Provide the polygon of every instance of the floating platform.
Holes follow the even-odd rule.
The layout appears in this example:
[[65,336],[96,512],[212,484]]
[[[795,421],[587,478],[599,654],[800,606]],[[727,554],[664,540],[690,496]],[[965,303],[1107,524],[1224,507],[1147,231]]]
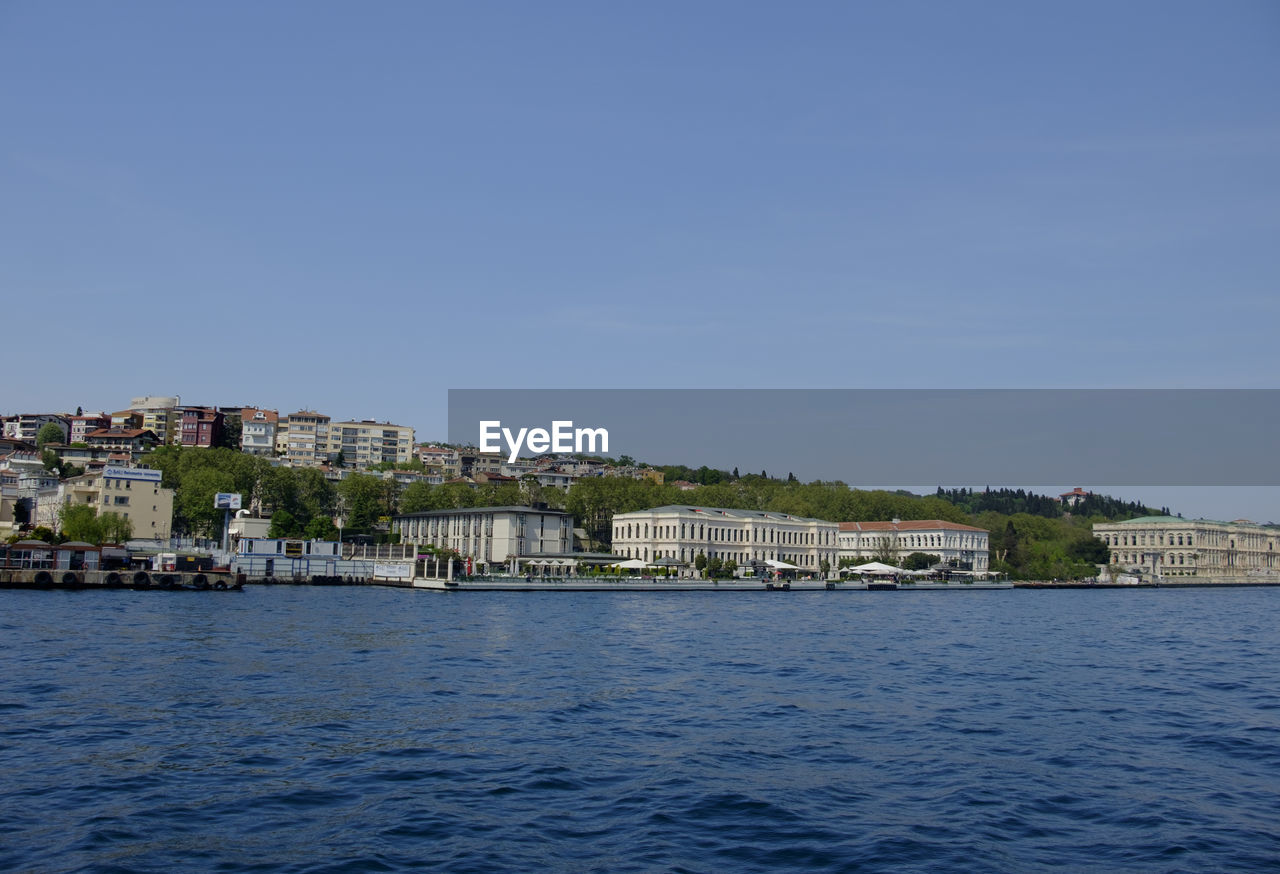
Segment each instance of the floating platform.
[[[756,578],[720,580],[680,579],[673,578],[528,577],[495,576],[451,579],[413,578],[412,588],[436,591],[513,592],[557,591],[572,592],[599,591],[624,592],[668,592],[711,591],[728,592],[873,591],[887,585],[864,581],[806,580],[763,580]],[[1006,590],[1014,587],[1009,581],[988,581],[968,583],[931,581],[888,584],[898,591],[949,591]],[[376,585],[383,581],[373,580]]]
[[224,571],[162,571],[121,569],[117,570],[74,570],[58,569],[2,568],[0,572],[0,588],[58,590],[119,590],[124,589],[166,591],[241,591],[245,581],[243,576]]

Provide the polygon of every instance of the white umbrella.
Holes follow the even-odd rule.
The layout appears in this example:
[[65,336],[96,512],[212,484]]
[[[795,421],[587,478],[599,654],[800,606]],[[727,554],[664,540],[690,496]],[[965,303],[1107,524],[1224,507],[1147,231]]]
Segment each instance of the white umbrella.
[[765,564],[771,568],[780,570],[783,569],[801,569],[797,566],[780,560],[766,560]]
[[638,558],[634,558],[618,563],[614,566],[625,569],[642,569],[648,567],[648,563]]

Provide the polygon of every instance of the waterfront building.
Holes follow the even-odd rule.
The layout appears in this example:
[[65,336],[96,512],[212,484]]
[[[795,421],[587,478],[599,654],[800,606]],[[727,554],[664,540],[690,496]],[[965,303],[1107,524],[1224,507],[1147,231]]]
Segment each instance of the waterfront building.
[[18,497],[15,492],[0,484],[0,538],[6,539],[17,533],[19,528],[17,521],[17,509]]
[[1147,516],[1119,522],[1096,523],[1093,527],[1094,536],[1106,543],[1110,551],[1110,563],[1129,570],[1138,570],[1158,576],[1197,576],[1201,577],[1280,574],[1280,528],[1241,520],[1227,522],[1166,516]]
[[938,556],[940,561],[953,568],[981,573],[989,571],[989,532],[980,528],[942,520],[894,520],[887,522],[847,522],[839,524],[839,558],[855,565],[868,561],[889,559],[889,563],[900,566],[909,554],[918,552]]
[[329,458],[335,458],[340,451],[345,463],[359,469],[382,463],[407,464],[413,456],[414,428],[369,420],[332,422],[329,428]]
[[242,429],[241,438],[241,451],[248,454],[263,456],[274,456],[276,447],[276,434],[279,417],[277,411],[254,408],[243,408],[240,412]]
[[523,506],[507,506],[441,510],[397,515],[392,519],[391,531],[400,534],[400,543],[449,549],[474,560],[477,568],[507,563],[518,558],[570,554],[573,548],[572,516],[561,511]]
[[776,512],[670,505],[651,509],[614,514],[612,553],[649,562],[663,557],[693,564],[698,555],[735,561],[740,568],[755,562],[782,561],[814,573],[822,572],[824,561],[828,570],[835,570],[838,558],[838,527],[836,523]]
[[161,487],[161,472],[149,469],[107,466],[100,471],[68,479],[58,487],[58,505],[86,504],[95,507],[99,515],[106,512],[114,512],[130,520],[133,525],[133,537],[140,539],[169,539],[171,531],[175,490]]

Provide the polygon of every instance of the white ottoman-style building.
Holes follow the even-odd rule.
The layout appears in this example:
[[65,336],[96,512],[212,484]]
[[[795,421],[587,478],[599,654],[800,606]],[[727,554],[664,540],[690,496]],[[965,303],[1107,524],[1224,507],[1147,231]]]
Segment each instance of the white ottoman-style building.
[[839,558],[851,560],[855,564],[872,560],[879,556],[892,556],[892,564],[899,565],[910,554],[918,552],[938,556],[942,562],[979,574],[989,572],[989,532],[984,529],[942,520],[895,520],[887,522],[848,522],[839,524]]
[[805,572],[821,573],[824,560],[832,571],[838,563],[837,523],[775,512],[669,505],[652,509],[616,514],[613,519],[612,553],[649,562],[665,557],[691,563],[700,555],[734,561],[741,567],[753,562],[779,561],[793,564]]
[[1136,569],[1159,576],[1229,577],[1280,574],[1280,528],[1262,525],[1245,520],[1226,522],[1165,516],[1149,516],[1118,522],[1098,523],[1093,526],[1093,534],[1109,546],[1111,564],[1128,569]]

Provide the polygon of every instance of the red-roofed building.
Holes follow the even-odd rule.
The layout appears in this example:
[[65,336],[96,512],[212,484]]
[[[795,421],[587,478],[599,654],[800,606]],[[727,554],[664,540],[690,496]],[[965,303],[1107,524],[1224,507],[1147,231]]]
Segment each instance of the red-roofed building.
[[70,428],[69,443],[79,443],[84,441],[87,434],[96,430],[108,428],[112,425],[111,416],[103,413],[85,414],[68,417]]
[[180,415],[179,430],[179,443],[183,446],[209,448],[217,444],[221,438],[225,417],[223,413],[211,407],[198,407],[191,406],[177,408]]
[[153,449],[161,443],[159,439],[151,430],[118,428],[99,429],[86,435],[84,442],[91,448],[128,452],[135,456]]
[[279,418],[278,411],[253,408],[243,408],[240,413],[242,429],[241,440],[241,451],[252,455],[273,456],[276,451],[276,441]]
[[1088,497],[1093,493],[1082,490],[1079,486],[1071,491],[1060,495],[1058,500],[1067,505],[1073,507]]

